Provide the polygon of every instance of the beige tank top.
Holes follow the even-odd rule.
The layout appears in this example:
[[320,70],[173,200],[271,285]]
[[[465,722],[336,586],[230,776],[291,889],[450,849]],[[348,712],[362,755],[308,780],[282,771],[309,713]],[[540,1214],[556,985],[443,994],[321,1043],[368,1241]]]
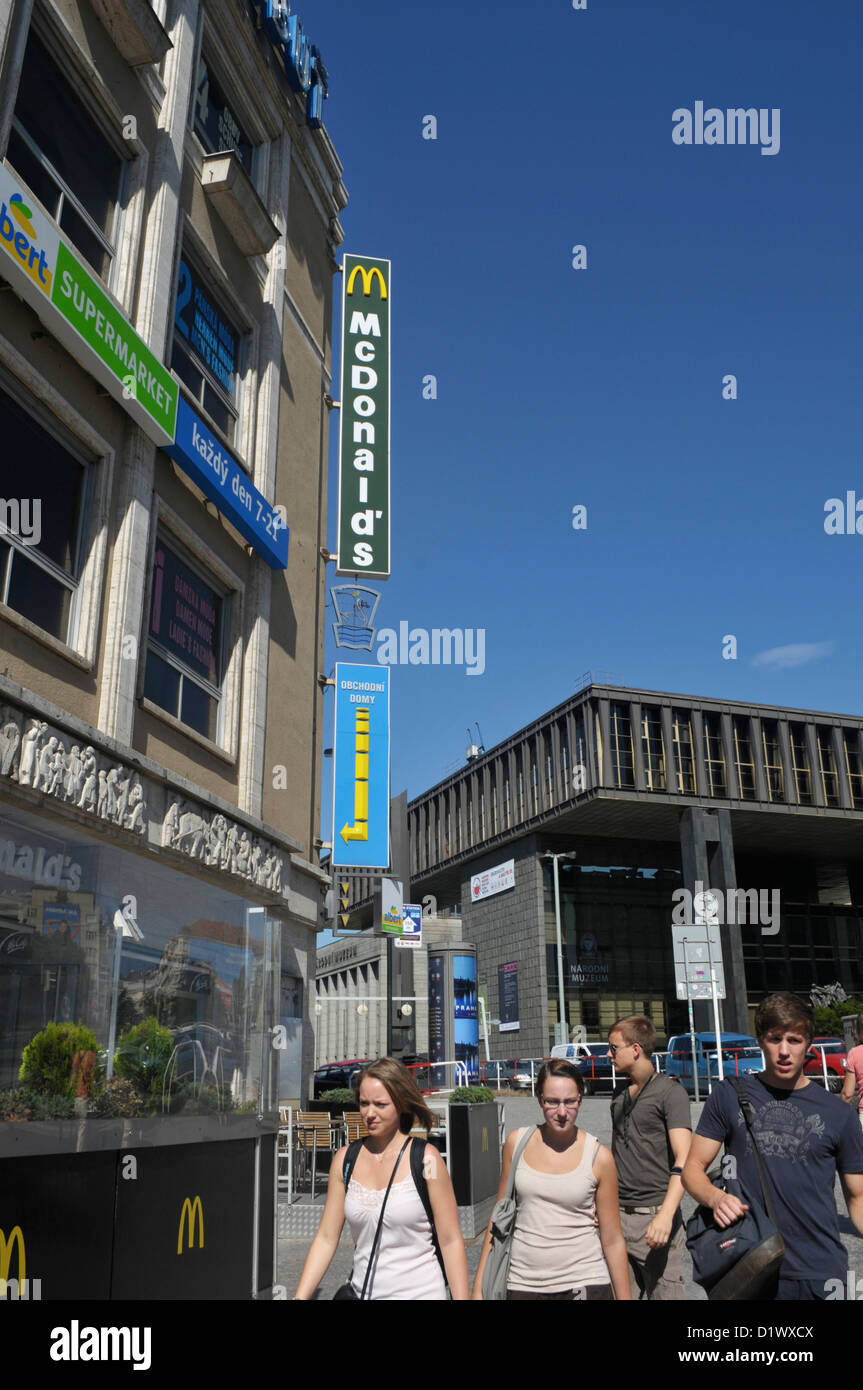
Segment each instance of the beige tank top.
[[578,1286],[610,1283],[610,1278],[602,1251],[598,1229],[594,1224],[594,1200],[597,1183],[593,1167],[599,1141],[585,1132],[584,1152],[578,1167],[570,1172],[555,1174],[541,1172],[529,1166],[529,1148],[521,1158],[516,1171],[517,1212],[508,1282],[508,1287],[515,1290],[543,1292],[561,1292]]

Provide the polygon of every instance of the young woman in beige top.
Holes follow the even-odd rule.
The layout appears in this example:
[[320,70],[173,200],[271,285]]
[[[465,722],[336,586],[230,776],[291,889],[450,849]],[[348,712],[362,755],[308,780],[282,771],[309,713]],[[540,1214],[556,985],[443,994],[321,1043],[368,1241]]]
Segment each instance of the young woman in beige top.
[[[581,1074],[573,1064],[557,1058],[541,1067],[536,1090],[545,1118],[523,1151],[516,1173],[517,1212],[509,1271],[507,1299],[630,1300],[630,1284],[626,1249],[620,1226],[617,1176],[612,1154],[592,1136],[577,1127],[576,1120],[584,1089]],[[505,1193],[514,1151],[523,1131],[513,1131],[506,1140],[498,1199]],[[482,1277],[491,1241],[491,1229],[489,1225],[471,1297],[482,1298]]]

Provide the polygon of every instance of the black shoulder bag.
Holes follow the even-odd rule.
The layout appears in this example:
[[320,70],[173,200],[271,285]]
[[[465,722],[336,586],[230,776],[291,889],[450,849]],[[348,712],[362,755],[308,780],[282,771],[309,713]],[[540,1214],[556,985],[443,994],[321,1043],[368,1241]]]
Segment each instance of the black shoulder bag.
[[[376,1251],[381,1233],[386,1203],[402,1156],[410,1140],[409,1136],[400,1150],[386,1189],[369,1258],[362,1290],[358,1299],[350,1280],[338,1288],[333,1296],[333,1301],[363,1301],[365,1297],[374,1262]],[[348,1146],[343,1165],[343,1177],[346,1191],[349,1183],[352,1170],[363,1141],[358,1139]]]
[[[727,1078],[735,1090],[751,1140],[765,1207],[753,1200],[748,1201],[748,1209],[740,1219],[724,1229],[717,1227],[711,1207],[699,1206],[686,1225],[686,1244],[692,1259],[694,1280],[706,1290],[710,1301],[740,1301],[758,1298],[770,1285],[778,1274],[786,1249],[777,1221],[770,1183],[759,1152],[752,1123],[752,1110],[744,1077]],[[723,1185],[728,1193],[746,1201],[738,1183],[728,1178]]]

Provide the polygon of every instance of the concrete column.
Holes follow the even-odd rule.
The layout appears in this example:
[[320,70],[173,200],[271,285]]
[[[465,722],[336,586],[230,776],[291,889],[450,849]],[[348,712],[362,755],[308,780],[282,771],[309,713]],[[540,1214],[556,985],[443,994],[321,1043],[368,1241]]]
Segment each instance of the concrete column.
[[708,782],[704,752],[704,740],[703,717],[700,711],[692,710],[691,715],[692,747],[693,760],[695,771],[695,791],[698,796],[708,796]]
[[721,740],[725,761],[726,785],[728,798],[734,800],[740,800],[740,789],[736,766],[733,734],[732,715],[723,712],[720,717]]
[[[510,826],[516,825],[519,820],[517,766],[515,750],[511,747],[506,754],[509,783],[509,804]],[[506,827],[506,818],[503,823]]]
[[805,734],[806,746],[810,769],[813,803],[817,806],[826,806],[826,800],[820,770],[820,761],[816,736],[816,729],[814,723],[808,722],[805,725]]
[[149,592],[150,524],[153,501],[155,446],[137,425],[129,419],[126,424],[122,467],[115,468],[113,504],[119,523],[109,572],[103,667],[100,692],[99,727],[109,736],[126,745],[131,745],[135,715],[139,663],[146,659],[147,621]]
[[603,776],[602,769],[599,763],[598,751],[596,747],[595,728],[595,717],[596,711],[593,699],[587,699],[582,707],[585,733],[585,739],[588,755],[588,767],[587,784],[590,789],[603,785]]
[[630,702],[629,709],[629,715],[632,738],[635,790],[642,791],[647,790],[641,728],[642,718],[642,707],[640,702]]
[[604,787],[615,787],[615,780],[613,772],[610,744],[610,702],[608,698],[602,696],[598,701],[601,738],[602,746],[602,765],[600,769],[600,785]]
[[756,795],[758,801],[764,803],[770,800],[764,761],[762,730],[762,723],[760,717],[751,715],[749,720],[750,732],[750,742],[752,750],[754,768]]
[[566,797],[566,793],[564,789],[561,762],[561,742],[560,729],[556,719],[551,726],[552,770],[552,783],[555,805],[559,805]]
[[490,791],[489,763],[485,763],[482,768],[479,775],[481,783],[485,821],[485,826],[483,834],[483,839],[488,839],[492,834],[492,825]]
[[664,747],[666,790],[675,793],[679,791],[673,733],[671,710],[670,706],[662,705],[660,710],[662,735]]
[[833,752],[837,773],[838,790],[840,801],[840,806],[844,809],[852,809],[853,803],[851,794],[850,781],[846,767],[843,734],[841,727],[833,725],[831,732]]
[[[689,807],[680,814],[680,836],[683,885],[694,895],[697,881],[724,894],[737,886],[730,813],[726,810],[710,810],[699,807]],[[724,923],[720,930],[720,936],[726,987],[726,999],[720,1002],[720,1015],[723,1028],[729,1031],[747,1032],[748,1012],[740,925]],[[713,1030],[712,1006],[696,1004],[696,1021],[699,1028]]]
[[784,799],[789,804],[797,804],[798,799],[794,774],[793,760],[788,722],[784,719],[778,721],[778,741],[783,774]]

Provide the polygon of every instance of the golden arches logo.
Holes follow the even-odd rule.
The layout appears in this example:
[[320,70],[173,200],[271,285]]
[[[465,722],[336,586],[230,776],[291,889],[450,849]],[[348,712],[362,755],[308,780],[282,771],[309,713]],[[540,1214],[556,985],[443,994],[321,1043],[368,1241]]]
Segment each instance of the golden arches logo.
[[386,284],[381,270],[376,266],[368,268],[356,264],[351,271],[347,282],[346,295],[352,297],[354,283],[358,274],[362,276],[364,297],[370,296],[373,277],[377,275],[380,288],[380,300],[387,300]]
[[4,1231],[0,1228],[0,1280],[5,1282],[8,1278],[9,1268],[13,1246],[17,1244],[18,1260],[18,1279],[20,1284],[26,1277],[26,1258],[24,1238],[20,1226],[16,1225],[11,1231],[7,1242]]
[[193,1249],[195,1228],[197,1217],[199,1236],[198,1249],[204,1248],[204,1230],[202,1206],[200,1197],[196,1195],[194,1199],[185,1198],[181,1212],[178,1234],[177,1251],[178,1255],[182,1253],[183,1239],[183,1232],[188,1218],[188,1246],[189,1250]]

